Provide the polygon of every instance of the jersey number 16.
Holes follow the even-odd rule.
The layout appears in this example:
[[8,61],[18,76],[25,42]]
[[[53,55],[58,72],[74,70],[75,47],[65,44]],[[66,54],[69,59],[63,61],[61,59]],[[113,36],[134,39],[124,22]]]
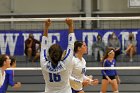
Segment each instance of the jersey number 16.
[[61,80],[61,76],[58,74],[53,73],[49,73],[50,81],[51,82],[60,82]]

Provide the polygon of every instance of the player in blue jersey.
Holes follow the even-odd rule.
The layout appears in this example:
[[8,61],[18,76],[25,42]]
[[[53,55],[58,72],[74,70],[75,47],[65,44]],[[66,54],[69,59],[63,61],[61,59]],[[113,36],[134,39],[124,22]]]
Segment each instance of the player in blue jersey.
[[[6,74],[5,71],[9,66],[10,68],[10,63],[11,61],[8,55],[4,54],[3,54],[1,55],[0,56],[0,87],[1,88],[4,82]],[[0,88],[0,92],[1,93],[1,89]]]
[[[111,84],[113,92],[114,93],[119,93],[118,88],[118,83],[120,83],[120,80],[116,70],[102,70],[103,79],[102,80],[101,92],[99,93],[106,93],[107,88],[108,84]],[[102,61],[103,63],[103,67],[115,67],[116,65],[116,60],[114,59],[115,53],[113,49],[112,48],[108,48]]]
[[66,55],[64,56],[63,60],[61,60],[63,52],[59,44],[56,44],[50,45],[48,35],[48,28],[49,28],[51,24],[51,20],[48,19],[45,23],[45,27],[44,32],[42,37],[41,48],[40,62],[45,82],[45,93],[72,93],[71,87],[70,85],[69,78],[71,74],[72,70],[72,63],[71,65],[73,55],[74,45],[75,37],[73,27],[73,23],[72,19],[67,18],[66,20],[66,24],[67,24],[69,28],[68,41],[68,46],[66,51]]
[[[0,89],[0,93],[3,92],[1,93],[6,93],[8,86],[9,85],[13,87],[14,89],[19,88],[21,87],[21,83],[19,82],[15,83],[14,80],[14,71],[12,70],[6,70],[5,73],[6,71],[6,76],[3,84]],[[10,65],[13,69],[14,68],[16,67],[16,61],[14,57],[10,57],[11,61]]]

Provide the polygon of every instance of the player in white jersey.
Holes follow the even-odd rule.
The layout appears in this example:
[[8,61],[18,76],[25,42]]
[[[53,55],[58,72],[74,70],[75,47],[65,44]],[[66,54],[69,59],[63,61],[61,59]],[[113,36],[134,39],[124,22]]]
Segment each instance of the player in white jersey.
[[67,24],[69,28],[68,43],[67,51],[65,56],[62,61],[61,59],[62,55],[63,52],[61,48],[58,44],[49,45],[48,36],[48,29],[51,24],[51,22],[49,18],[45,23],[45,28],[42,39],[41,48],[41,57],[40,59],[42,71],[44,77],[45,83],[45,93],[72,93],[71,87],[69,82],[69,78],[71,74],[72,68],[72,63],[71,65],[73,54],[74,45],[75,37],[73,27],[73,23],[72,19],[67,18],[66,21]]
[[[84,93],[83,88],[83,86],[94,85],[98,84],[98,79],[93,79],[86,76],[85,77],[86,67],[86,62],[84,58],[83,57],[84,54],[87,53],[87,47],[85,42],[80,41],[76,41],[74,44],[74,48],[75,56],[73,58],[72,62],[74,66],[73,67],[72,74],[70,79],[70,81],[72,89],[72,93]],[[77,80],[75,80],[75,82],[72,80],[71,79],[72,78],[78,79]],[[76,81],[78,80],[80,81],[81,82]]]

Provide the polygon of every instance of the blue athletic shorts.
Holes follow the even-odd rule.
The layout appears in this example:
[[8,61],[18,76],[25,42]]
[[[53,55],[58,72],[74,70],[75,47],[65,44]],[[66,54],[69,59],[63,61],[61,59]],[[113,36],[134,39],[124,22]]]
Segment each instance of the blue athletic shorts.
[[72,87],[71,90],[72,88],[72,93],[77,93],[83,90],[74,90]]

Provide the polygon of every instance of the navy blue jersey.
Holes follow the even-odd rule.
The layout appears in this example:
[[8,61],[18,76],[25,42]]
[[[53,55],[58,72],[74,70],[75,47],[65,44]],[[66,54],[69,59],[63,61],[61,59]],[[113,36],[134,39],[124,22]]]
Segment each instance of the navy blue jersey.
[[[102,75],[105,76],[116,76],[117,74],[116,70],[102,70]],[[114,61],[113,59],[111,63],[109,60],[105,59],[105,61],[103,63],[103,67],[115,67],[116,65],[116,60],[114,58]]]
[[14,78],[13,70],[7,70],[5,71],[6,73],[5,79],[3,84],[0,88],[0,93],[6,93],[8,86],[9,85],[14,86],[15,82],[14,84],[13,76]]

